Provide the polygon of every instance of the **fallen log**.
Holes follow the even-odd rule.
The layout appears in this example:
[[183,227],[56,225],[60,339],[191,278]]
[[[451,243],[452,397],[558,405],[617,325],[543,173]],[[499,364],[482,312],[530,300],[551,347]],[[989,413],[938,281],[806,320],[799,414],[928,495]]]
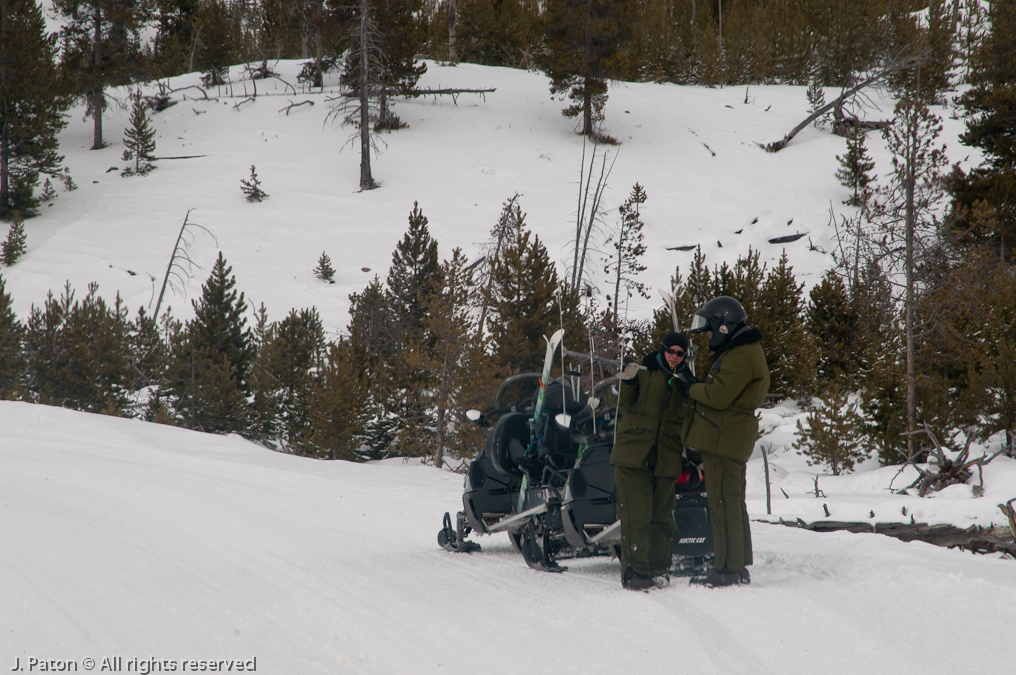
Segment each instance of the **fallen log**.
[[[946,524],[906,523],[879,523],[836,521],[825,520],[806,523],[799,519],[788,521],[780,519],[777,524],[818,532],[846,531],[856,533],[870,533],[886,535],[905,541],[920,541],[949,548],[957,548],[978,553],[1006,553],[1016,557],[1016,541],[1013,534],[1008,527],[996,527],[986,528],[974,526],[965,529]],[[758,522],[773,522],[765,519]]]

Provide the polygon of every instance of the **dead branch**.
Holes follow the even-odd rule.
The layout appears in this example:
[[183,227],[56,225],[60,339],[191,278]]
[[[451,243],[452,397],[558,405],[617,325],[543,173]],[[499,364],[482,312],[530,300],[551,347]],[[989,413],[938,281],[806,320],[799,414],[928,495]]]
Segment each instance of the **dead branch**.
[[291,100],[289,105],[279,110],[280,113],[284,111],[288,117],[290,110],[296,107],[309,104],[309,105],[313,106],[314,102],[310,100],[306,100],[299,103],[293,103]]
[[[970,458],[970,448],[973,441],[973,435],[968,433],[966,444],[954,460],[947,456],[943,446],[931,430],[926,425],[923,429],[904,433],[903,435],[925,434],[932,440],[935,463],[929,463],[929,469],[923,469],[916,464],[916,455],[907,460],[918,472],[919,476],[907,489],[917,487],[919,497],[923,497],[930,491],[939,491],[950,485],[957,484],[965,484],[973,475],[972,468],[977,467],[979,471],[985,465],[989,463],[1002,453],[1002,449],[990,456],[986,455]],[[981,488],[983,489],[983,476]]]
[[777,152],[787,145],[801,131],[814,121],[831,110],[841,107],[846,100],[868,86],[886,77],[891,74],[911,67],[919,62],[924,58],[924,53],[907,56],[902,56],[895,59],[886,67],[851,88],[846,90],[838,97],[815,111],[799,124],[781,140],[765,145],[759,144],[768,152]]
[[247,103],[255,101],[255,97],[250,96],[238,102],[233,106],[235,110],[239,110],[240,106]]
[[[201,92],[202,96],[201,100],[216,101],[219,99],[216,97],[209,97],[205,89],[196,85],[189,85],[189,86],[178,88],[180,89],[172,89],[168,90],[172,93],[175,93],[180,91],[184,91],[188,89],[196,89]],[[184,100],[188,100],[187,94],[183,95]],[[191,99],[194,100],[200,100],[198,99]]]
[[1016,538],[1016,508],[1015,510],[1012,503],[1016,502],[1016,497],[1003,504],[998,505],[1008,520],[1010,530],[1015,540]]

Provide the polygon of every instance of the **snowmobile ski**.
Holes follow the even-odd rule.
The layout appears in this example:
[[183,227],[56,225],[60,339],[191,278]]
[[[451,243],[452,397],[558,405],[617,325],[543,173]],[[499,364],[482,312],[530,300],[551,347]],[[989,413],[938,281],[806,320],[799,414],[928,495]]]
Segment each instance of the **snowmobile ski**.
[[[539,383],[539,391],[531,422],[530,444],[526,451],[526,457],[535,457],[538,447],[537,428],[543,409],[555,353],[563,338],[564,331],[562,327],[552,335],[549,339],[544,336],[546,343],[545,359]],[[518,501],[518,511],[523,511],[529,482],[529,474],[526,470],[522,479]]]

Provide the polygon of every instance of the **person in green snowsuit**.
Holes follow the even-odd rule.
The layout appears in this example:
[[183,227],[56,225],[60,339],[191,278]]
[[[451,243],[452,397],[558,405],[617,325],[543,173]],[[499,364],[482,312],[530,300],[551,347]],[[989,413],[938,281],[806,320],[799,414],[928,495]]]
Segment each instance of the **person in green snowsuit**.
[[702,381],[689,377],[682,377],[679,384],[684,392],[693,402],[693,411],[684,418],[682,441],[690,458],[700,457],[703,465],[714,540],[715,558],[714,569],[708,576],[692,578],[691,583],[711,587],[750,583],[750,577],[746,568],[753,560],[749,521],[745,503],[746,465],[758,436],[758,420],[756,410],[764,401],[770,387],[770,376],[759,330],[746,325],[747,314],[739,302],[727,296],[720,296],[711,300],[695,313],[690,333],[711,332],[709,346],[713,353],[706,364]]
[[640,367],[636,362],[630,362],[618,376],[621,381],[615,388],[620,414],[610,460],[614,468],[618,494],[622,539],[620,555],[623,587],[632,590],[645,590],[668,582],[676,527],[673,514],[676,503],[674,484],[682,469],[683,453],[680,435],[688,400],[680,391],[674,376],[687,370],[685,358],[689,343],[683,335],[672,332],[664,338],[660,349],[645,356]]

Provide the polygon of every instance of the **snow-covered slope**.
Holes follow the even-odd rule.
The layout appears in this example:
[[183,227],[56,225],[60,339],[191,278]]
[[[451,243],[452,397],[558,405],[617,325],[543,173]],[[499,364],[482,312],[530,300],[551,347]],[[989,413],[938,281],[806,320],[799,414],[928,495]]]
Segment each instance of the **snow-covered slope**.
[[[142,306],[153,308],[180,226],[190,208],[190,220],[209,229],[215,240],[196,229],[189,254],[204,270],[195,270],[185,293],[166,295],[177,316],[186,318],[220,248],[233,268],[240,288],[255,306],[263,302],[274,320],[295,308],[316,306],[331,332],[347,326],[348,293],[359,291],[378,273],[383,280],[414,203],[418,201],[445,258],[458,246],[474,259],[508,198],[517,192],[529,225],[564,269],[570,263],[584,142],[549,95],[547,79],[539,73],[463,64],[453,68],[430,63],[421,87],[497,88],[490,94],[430,97],[397,103],[395,111],[410,127],[381,137],[386,145],[372,165],[381,189],[359,192],[359,146],[348,144],[353,129],[336,124],[330,102],[337,88],[316,94],[293,88],[298,62],[277,63],[281,80],[244,81],[234,67],[234,84],[201,94],[197,74],[169,80],[177,104],[153,116],[159,157],[195,157],[162,161],[148,177],[120,178],[122,139],[128,113],[113,107],[104,120],[107,148],[92,152],[92,125],[79,105],[71,111],[60,145],[79,190],[61,195],[26,224],[29,251],[16,266],[2,270],[20,317],[68,280],[81,292],[94,280],[108,298],[120,291],[132,313]],[[617,147],[600,146],[596,171],[606,149],[613,167],[604,201],[604,231],[617,225],[616,211],[637,181],[645,187],[646,272],[640,278],[651,288],[665,288],[677,265],[689,262],[693,254],[666,248],[701,243],[710,266],[735,260],[753,246],[765,261],[776,261],[785,249],[799,279],[810,287],[830,265],[835,235],[829,224],[830,205],[842,213],[846,191],[834,177],[844,140],[809,126],[780,154],[765,153],[758,144],[778,140],[807,115],[807,100],[802,87],[707,88],[623,83],[611,87],[604,131],[623,142]],[[247,204],[239,187],[254,164],[269,200]],[[317,280],[312,272],[322,251],[328,253],[337,271],[334,286]],[[648,316],[659,298],[632,300],[630,317]],[[889,164],[878,135],[868,138],[880,174]],[[946,116],[945,139],[955,152],[962,123]],[[607,291],[601,262],[594,257],[588,279]],[[797,233],[808,235],[788,245],[768,244],[770,238]],[[880,101],[882,110],[867,110],[866,117],[891,117],[892,103]],[[126,102],[124,89],[111,92]]]
[[[44,663],[29,671],[30,659],[61,659],[83,673],[90,658],[99,673],[104,658],[139,659],[133,672],[155,660],[182,669],[184,660],[256,660],[257,672],[272,675],[432,673],[470,674],[657,672],[699,674],[1005,673],[1011,669],[1010,630],[1016,619],[1016,577],[1012,562],[871,535],[820,534],[755,523],[756,560],[752,586],[716,591],[679,584],[648,594],[622,591],[616,559],[573,561],[562,575],[529,570],[503,534],[481,539],[482,551],[469,555],[444,552],[435,542],[442,512],[460,508],[461,476],[397,460],[364,465],[317,461],[274,453],[239,439],[22,403],[0,403],[0,667],[41,673]],[[859,492],[848,498],[829,494],[830,506],[868,498]]]

